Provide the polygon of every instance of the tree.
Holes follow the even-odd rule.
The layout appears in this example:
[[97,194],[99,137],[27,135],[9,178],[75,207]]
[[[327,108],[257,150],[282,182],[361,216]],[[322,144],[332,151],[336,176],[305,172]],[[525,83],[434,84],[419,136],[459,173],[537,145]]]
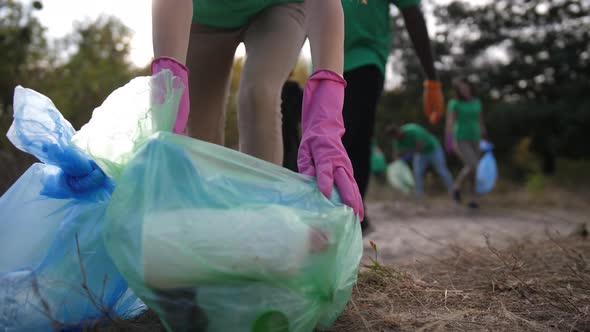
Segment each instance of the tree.
[[[443,53],[445,70],[466,73],[471,82],[475,83],[482,97],[494,102],[488,104],[492,112],[488,112],[488,120],[493,128],[492,134],[504,131],[504,135],[495,135],[496,140],[504,140],[506,144],[499,144],[500,152],[507,154],[516,141],[526,136],[532,137],[531,148],[542,158],[543,170],[550,172],[554,169],[556,155],[579,158],[590,155],[590,148],[584,143],[589,137],[586,129],[590,123],[589,99],[587,92],[590,87],[590,0],[548,0],[538,1],[516,0],[500,0],[487,3],[482,6],[456,1],[445,7],[438,7],[436,13],[442,27],[436,40],[447,45],[438,45],[438,50]],[[505,132],[505,127],[512,127],[513,131]]]
[[498,0],[482,6],[456,1],[447,6],[439,6],[435,12],[440,24],[440,30],[437,36],[437,48],[444,60],[442,69],[467,72],[474,83],[492,99],[501,99],[508,102],[529,101],[548,103],[559,101],[565,96],[578,97],[584,96],[590,87],[590,4],[589,0],[547,0],[539,1],[517,0]]
[[[32,7],[24,7],[21,3],[11,0],[0,0],[0,53],[2,57],[0,64],[0,130],[5,134],[12,121],[12,104],[14,87],[19,84],[25,84],[42,65],[42,61],[47,49],[47,44],[44,34],[44,29],[38,21],[31,13],[40,7],[39,3]],[[0,150],[8,144],[7,139],[1,134],[0,143]]]
[[[510,158],[515,145],[525,137],[532,137],[530,148],[541,157],[544,171],[554,170],[556,156],[571,158],[581,158],[590,156],[590,147],[583,143],[590,139],[587,129],[590,124],[590,98],[587,93],[590,86],[590,0],[499,0],[477,5],[467,1],[456,0],[443,5],[432,2],[425,2],[427,9],[432,7],[436,24],[435,35],[433,42],[438,61],[436,65],[444,85],[447,99],[453,95],[450,82],[453,77],[464,76],[475,86],[477,95],[483,99],[486,118],[499,157]],[[401,18],[392,21],[395,32],[394,37],[393,68],[403,84],[397,90],[385,94],[378,118],[384,121],[421,121],[420,100],[422,75],[419,63],[415,56]],[[441,135],[441,124],[430,129]]]
[[73,54],[64,61],[55,60],[55,66],[36,84],[32,86],[50,97],[65,117],[77,128],[88,121],[94,108],[98,107],[109,94],[127,82],[138,73],[132,67],[128,59],[130,48],[130,30],[117,19],[110,17],[101,17],[94,21],[86,23],[77,23],[72,34],[68,36],[62,41],[61,49],[74,49]]
[[[32,9],[11,0],[0,0],[0,53],[3,57],[0,67],[0,130],[5,134],[12,122],[13,91],[16,85],[22,85],[36,90],[48,96],[60,111],[77,129],[89,120],[92,112],[112,91],[128,82],[132,77],[145,73],[145,69],[136,69],[129,63],[130,37],[129,29],[119,21],[113,18],[102,17],[92,22],[77,24],[72,34],[48,46],[43,33],[44,29],[31,14]],[[15,149],[3,133],[0,137],[0,163],[5,165],[0,186],[0,192],[6,190],[30,164],[33,159]],[[71,50],[72,54],[66,54],[64,50]]]

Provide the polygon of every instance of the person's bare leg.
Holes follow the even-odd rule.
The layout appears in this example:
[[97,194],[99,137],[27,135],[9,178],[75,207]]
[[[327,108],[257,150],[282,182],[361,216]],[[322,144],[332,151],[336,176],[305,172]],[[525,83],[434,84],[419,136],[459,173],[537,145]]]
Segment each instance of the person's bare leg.
[[454,190],[460,190],[463,186],[463,182],[472,175],[473,171],[473,170],[470,166],[466,165],[461,169],[461,170],[455,181],[454,188]]
[[305,38],[305,17],[303,3],[286,3],[272,6],[266,9],[257,16],[245,31],[244,38],[247,55],[240,84],[240,90],[238,98],[238,123],[240,135],[240,151],[281,166],[283,158],[283,150],[280,107],[281,89],[289,74],[295,66]]
[[461,202],[461,195],[460,193],[463,186],[464,181],[473,177],[475,177],[476,170],[478,162],[478,156],[474,146],[476,143],[469,141],[457,141],[456,151],[459,157],[463,162],[464,166],[457,177],[454,186],[453,193],[453,197],[457,202]]
[[341,2],[340,0],[305,0],[305,5],[307,24],[307,33],[309,37],[314,68],[317,70],[325,69],[333,71],[341,75],[343,74],[344,60],[344,15]]
[[191,137],[217,144],[224,144],[225,113],[231,72],[235,51],[239,43],[240,31],[219,29],[192,23],[187,63],[190,74],[190,88],[191,112],[188,123],[188,132]]
[[154,55],[156,58],[164,56],[171,57],[184,64],[186,60],[191,20],[193,9],[193,4],[191,0],[152,0],[152,35]]

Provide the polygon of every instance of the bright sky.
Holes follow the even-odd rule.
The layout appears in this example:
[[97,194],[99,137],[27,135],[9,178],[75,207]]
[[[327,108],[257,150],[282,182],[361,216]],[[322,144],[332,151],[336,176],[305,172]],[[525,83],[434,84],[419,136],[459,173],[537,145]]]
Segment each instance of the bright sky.
[[[112,15],[117,17],[126,25],[131,29],[133,33],[131,45],[131,61],[140,67],[148,64],[153,54],[151,38],[151,1],[147,0],[42,0],[43,8],[41,11],[36,11],[36,15],[43,26],[47,27],[47,33],[50,38],[59,38],[65,36],[73,30],[74,22],[79,21],[93,20],[102,15]],[[24,3],[31,3],[31,0],[20,0]]]
[[[47,29],[48,37],[53,38],[59,38],[65,36],[73,30],[74,22],[79,21],[93,20],[102,15],[110,15],[118,17],[122,22],[130,28],[133,34],[132,38],[130,60],[138,66],[144,66],[149,63],[153,55],[151,35],[151,0],[43,0],[43,9],[35,14]],[[245,48],[241,44],[236,53],[240,55],[245,54]],[[304,47],[303,54],[309,56],[309,46],[307,42]],[[33,0],[19,0],[24,3],[29,4]]]
[[[117,17],[130,28],[133,34],[132,38],[130,60],[138,66],[144,66],[148,64],[153,54],[151,36],[151,0],[42,0],[43,9],[35,14],[47,29],[48,37],[53,38],[60,38],[72,31],[74,22],[79,21],[93,20],[102,15],[112,15]],[[302,52],[305,57],[310,57],[309,46],[307,42]],[[236,53],[238,55],[242,55],[246,52],[241,44]],[[18,0],[29,5],[33,0]],[[440,3],[446,3],[451,0],[434,0]],[[487,0],[472,0],[471,2],[481,2]]]

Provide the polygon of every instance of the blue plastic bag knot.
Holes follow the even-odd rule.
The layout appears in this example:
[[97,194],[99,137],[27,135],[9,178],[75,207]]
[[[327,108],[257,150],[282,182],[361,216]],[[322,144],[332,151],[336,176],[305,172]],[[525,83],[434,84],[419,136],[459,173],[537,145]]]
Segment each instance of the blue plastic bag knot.
[[51,161],[50,163],[59,167],[67,174],[74,177],[84,177],[92,173],[97,166],[93,167],[92,162],[85,154],[75,147],[71,145],[61,146],[54,144],[48,144],[43,146],[43,151],[46,152],[47,156]]
[[89,201],[102,201],[107,199],[113,191],[115,186],[113,181],[103,172],[95,162],[91,160],[87,160],[90,170],[88,173],[81,175],[73,175],[62,169],[50,176],[47,176],[42,180],[43,188],[40,194],[44,196],[61,199],[65,199],[72,198]]
[[98,166],[94,161],[90,160],[89,161],[92,170],[88,173],[84,175],[79,176],[66,174],[66,181],[69,187],[75,192],[84,192],[92,190],[102,186],[108,178],[102,170]]

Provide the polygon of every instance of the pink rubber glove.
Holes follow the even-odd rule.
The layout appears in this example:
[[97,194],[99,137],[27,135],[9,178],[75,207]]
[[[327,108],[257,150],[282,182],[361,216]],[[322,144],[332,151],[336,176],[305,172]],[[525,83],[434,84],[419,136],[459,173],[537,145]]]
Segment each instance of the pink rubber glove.
[[319,190],[328,198],[331,194],[335,183],[337,187],[343,202],[352,208],[362,221],[364,217],[363,202],[353,175],[353,170],[351,162],[341,141],[343,135],[345,131],[343,121],[342,112],[346,82],[341,76],[334,72],[327,70],[319,70],[312,75],[307,82],[304,92],[302,114],[302,138],[298,155],[298,165],[300,173],[317,177]]
[[179,108],[173,130],[174,133],[182,135],[186,135],[186,128],[190,110],[188,74],[188,70],[184,65],[173,58],[169,57],[161,57],[154,59],[151,65],[151,69],[152,75],[156,74],[162,70],[167,69],[171,71],[173,75],[179,78],[182,82],[185,88],[179,104]]

